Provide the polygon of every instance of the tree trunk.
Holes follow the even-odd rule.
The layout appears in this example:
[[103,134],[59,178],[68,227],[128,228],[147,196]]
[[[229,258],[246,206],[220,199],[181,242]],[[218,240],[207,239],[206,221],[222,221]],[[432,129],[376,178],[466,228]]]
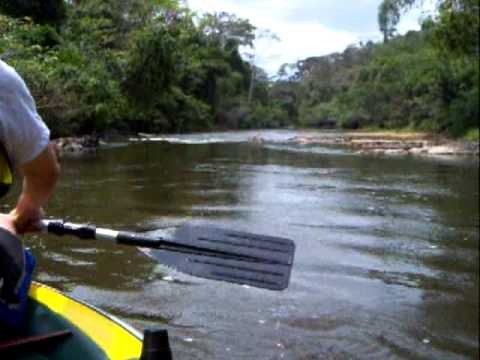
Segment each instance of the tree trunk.
[[248,104],[251,104],[253,96],[254,85],[255,79],[255,69],[253,65],[252,64],[251,75],[249,90],[248,99]]

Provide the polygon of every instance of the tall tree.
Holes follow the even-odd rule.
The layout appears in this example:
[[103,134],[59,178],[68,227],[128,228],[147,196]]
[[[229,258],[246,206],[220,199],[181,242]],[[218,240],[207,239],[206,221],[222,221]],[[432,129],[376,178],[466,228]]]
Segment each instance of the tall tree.
[[240,46],[252,46],[255,36],[254,32],[255,28],[248,20],[239,18],[235,15],[224,12],[207,14],[200,20],[200,28],[209,39],[219,44],[221,48],[225,49],[228,45],[237,48]]
[[424,0],[383,0],[379,7],[378,16],[378,22],[380,30],[383,34],[385,44],[391,38],[395,35],[398,23],[400,22],[401,12],[406,10],[412,6],[416,3],[422,3]]
[[259,59],[259,53],[265,53],[271,45],[272,41],[280,41],[280,38],[276,34],[271,31],[267,29],[258,29],[255,33],[255,45],[253,41],[250,47],[253,51],[246,53],[251,68],[251,72],[249,88],[248,101],[249,105],[252,101],[253,93],[254,93],[255,81],[259,76],[261,80],[261,74],[257,74],[259,69],[258,63]]

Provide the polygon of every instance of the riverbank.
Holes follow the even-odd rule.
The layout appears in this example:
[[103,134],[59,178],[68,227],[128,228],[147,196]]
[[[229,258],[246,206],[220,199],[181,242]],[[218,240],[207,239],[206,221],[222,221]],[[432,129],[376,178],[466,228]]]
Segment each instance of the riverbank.
[[[288,140],[292,143],[306,145],[312,144],[325,145],[339,145],[348,147],[353,149],[360,154],[391,155],[430,155],[435,156],[439,155],[446,156],[479,156],[479,145],[478,141],[470,141],[453,139],[442,136],[416,132],[405,132],[385,131],[381,132],[371,131],[352,131],[350,132],[336,133],[332,137],[332,133],[315,135],[297,136]],[[252,142],[261,142],[260,138],[253,138]]]
[[[387,155],[461,156],[479,156],[479,142],[448,138],[443,136],[432,134],[416,132],[379,131],[350,131],[346,132],[330,131],[300,131],[290,138],[276,139],[267,138],[258,133],[243,137],[243,141],[258,145],[273,143],[281,143],[301,145],[333,145],[346,147],[352,149],[359,154]],[[88,136],[59,138],[52,141],[59,155],[92,153],[102,144],[109,143],[108,139],[104,140],[97,136],[87,135]],[[147,141],[165,141],[170,142],[175,140],[181,142],[176,136],[163,136],[151,134],[140,133],[135,137],[129,137],[130,142]],[[214,141],[211,139],[201,139],[202,143]],[[189,135],[179,135],[183,137]]]

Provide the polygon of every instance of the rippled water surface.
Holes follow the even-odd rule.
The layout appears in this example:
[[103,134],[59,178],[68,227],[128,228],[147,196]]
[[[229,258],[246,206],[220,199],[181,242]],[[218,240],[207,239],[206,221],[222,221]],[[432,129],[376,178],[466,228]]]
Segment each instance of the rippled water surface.
[[[222,227],[292,238],[297,244],[296,260],[289,289],[279,293],[194,278],[156,264],[135,249],[49,236],[34,236],[26,240],[39,259],[37,278],[124,318],[138,328],[160,326],[170,330],[172,347],[177,359],[463,359],[478,358],[479,276],[479,178],[477,161],[465,159],[417,159],[409,157],[374,157],[355,154],[342,148],[290,144],[283,141],[299,134],[292,132],[240,133],[204,134],[162,137],[156,141],[101,149],[96,156],[62,159],[63,174],[59,190],[49,209],[49,215],[121,229],[162,232],[186,221],[214,224]],[[257,134],[270,141],[256,145],[244,141]]]

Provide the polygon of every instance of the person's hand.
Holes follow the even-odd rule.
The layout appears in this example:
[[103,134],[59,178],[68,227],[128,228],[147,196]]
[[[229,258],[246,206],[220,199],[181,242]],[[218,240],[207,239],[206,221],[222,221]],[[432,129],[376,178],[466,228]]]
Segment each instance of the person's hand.
[[0,214],[0,228],[2,228],[6,230],[15,235],[17,234],[13,216],[12,216],[9,214]]
[[26,204],[21,204],[24,206],[18,206],[14,210],[10,212],[9,216],[11,216],[14,227],[17,233],[22,234],[29,232],[36,232],[40,230],[39,225],[39,221],[43,219],[45,214],[43,208],[37,206]]

